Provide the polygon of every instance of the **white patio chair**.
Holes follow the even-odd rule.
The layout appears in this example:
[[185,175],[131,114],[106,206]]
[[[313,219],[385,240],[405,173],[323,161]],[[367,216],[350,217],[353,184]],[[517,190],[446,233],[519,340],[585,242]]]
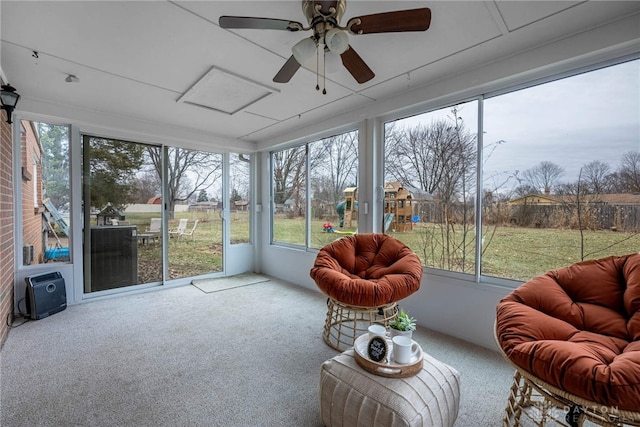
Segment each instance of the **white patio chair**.
[[193,242],[194,238],[194,233],[198,224],[199,220],[195,220],[195,221],[190,231],[185,231],[179,234],[178,237],[179,238],[183,236],[191,236]]
[[147,233],[160,233],[161,231],[161,227],[162,223],[161,218],[151,218],[150,226],[144,231]]
[[177,228],[172,230],[169,230],[169,237],[174,236],[178,237],[186,232],[186,229],[188,220],[186,219],[180,219]]

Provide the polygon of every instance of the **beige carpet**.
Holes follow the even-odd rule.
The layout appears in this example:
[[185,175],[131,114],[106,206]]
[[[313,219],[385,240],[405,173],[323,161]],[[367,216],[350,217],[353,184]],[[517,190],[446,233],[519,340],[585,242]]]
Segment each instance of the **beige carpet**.
[[269,281],[270,279],[261,275],[253,273],[245,273],[243,274],[212,279],[193,280],[191,284],[206,293],[209,293],[241,287]]
[[[323,342],[322,330],[326,315],[326,297],[318,292],[271,278],[268,282],[231,289],[224,292],[204,293],[194,286],[184,286],[73,305],[55,315],[12,329],[0,352],[0,427],[177,427],[321,427],[319,385],[322,362],[339,354]],[[458,370],[461,376],[461,401],[456,427],[493,427],[500,426],[514,370],[497,353],[419,327],[414,336],[426,353]]]

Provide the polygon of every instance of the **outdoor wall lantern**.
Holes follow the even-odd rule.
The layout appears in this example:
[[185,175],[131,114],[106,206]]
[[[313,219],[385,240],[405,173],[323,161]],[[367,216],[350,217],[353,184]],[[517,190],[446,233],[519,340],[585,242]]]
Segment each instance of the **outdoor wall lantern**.
[[7,114],[7,123],[12,124],[12,113],[17,104],[18,100],[20,99],[20,95],[14,91],[17,90],[8,84],[0,86],[0,100],[2,105],[0,108],[6,110]]

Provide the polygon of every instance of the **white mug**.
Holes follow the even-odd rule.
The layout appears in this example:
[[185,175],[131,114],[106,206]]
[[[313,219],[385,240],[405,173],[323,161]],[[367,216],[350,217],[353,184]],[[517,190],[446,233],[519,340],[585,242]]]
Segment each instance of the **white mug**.
[[368,327],[369,339],[370,339],[376,336],[380,336],[384,339],[386,334],[386,329],[383,325],[377,324],[372,324]]
[[419,350],[418,344],[411,339],[405,336],[396,336],[392,339],[393,343],[393,358],[395,362],[401,364],[405,364],[409,363],[412,358],[416,356]]

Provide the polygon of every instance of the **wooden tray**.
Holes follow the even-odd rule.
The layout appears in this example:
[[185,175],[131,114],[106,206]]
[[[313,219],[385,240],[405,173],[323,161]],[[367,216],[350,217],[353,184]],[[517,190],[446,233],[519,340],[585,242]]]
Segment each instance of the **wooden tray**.
[[370,338],[367,332],[356,339],[354,345],[354,357],[357,363],[364,369],[376,375],[393,378],[402,378],[416,375],[422,369],[423,361],[423,352],[418,343],[418,351],[413,357],[408,364],[398,364],[392,361],[393,344],[391,340],[388,336],[387,341],[388,353],[385,361],[377,362],[369,358],[367,348]]

